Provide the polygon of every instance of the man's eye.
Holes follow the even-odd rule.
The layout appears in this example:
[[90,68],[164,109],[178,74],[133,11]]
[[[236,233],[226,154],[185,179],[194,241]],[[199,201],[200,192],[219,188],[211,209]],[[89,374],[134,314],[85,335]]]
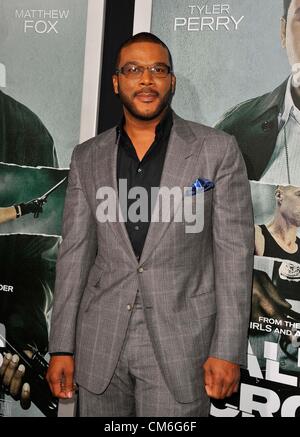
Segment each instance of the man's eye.
[[134,74],[139,72],[139,68],[136,66],[129,66],[128,68],[127,66],[127,71],[128,73],[132,73]]
[[165,68],[161,66],[153,66],[152,69],[155,73],[163,73],[165,70]]

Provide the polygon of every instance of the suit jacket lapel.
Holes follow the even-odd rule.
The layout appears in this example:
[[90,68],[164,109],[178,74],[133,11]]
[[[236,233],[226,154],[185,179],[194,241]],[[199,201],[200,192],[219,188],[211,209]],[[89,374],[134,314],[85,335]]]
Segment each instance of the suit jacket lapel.
[[[117,162],[118,142],[116,139],[116,129],[111,129],[101,143],[100,147],[96,147],[96,157],[94,161],[95,169],[94,169],[96,177],[96,189],[106,186],[108,187],[112,187],[116,195],[117,205],[119,205],[119,200],[117,180]],[[121,209],[117,207],[117,222],[108,221],[111,228],[122,245],[127,255],[137,263],[136,257],[129,238],[122,215],[118,217],[119,212]]]
[[257,103],[249,110],[244,118],[246,118],[246,129],[242,121],[239,130],[244,134],[236,135],[241,149],[242,149],[247,168],[249,179],[259,180],[264,172],[273,154],[278,134],[278,115],[283,105],[288,79],[274,90],[266,95],[256,99]]
[[[187,175],[192,178],[195,171],[195,166],[205,138],[196,137],[185,120],[173,114],[174,120],[164,164],[161,180],[160,187],[166,187],[170,189],[174,187],[181,187],[182,191],[186,184]],[[111,129],[102,140],[100,145],[96,149],[96,155],[94,161],[94,171],[96,183],[96,190],[101,187],[107,186],[112,187],[117,196],[117,206],[119,203],[117,180],[117,157],[118,147],[115,129]],[[142,263],[148,258],[167,230],[173,218],[173,213],[169,222],[160,222],[156,223],[151,221],[141,257],[140,263]],[[123,220],[118,220],[115,222],[109,222],[111,228],[120,242],[129,258],[136,264],[138,263]],[[159,206],[157,198],[154,209],[153,216]]]
[[[203,144],[204,138],[197,138],[190,128],[187,122],[173,113],[174,123],[172,128],[164,165],[161,180],[160,187],[166,187],[170,189],[174,187],[181,187],[182,193],[187,181],[187,175],[191,177],[195,171],[195,164]],[[175,207],[171,214],[171,218],[169,222],[155,222],[151,221],[148,231],[140,261],[142,264],[148,258],[167,230],[174,216]],[[152,218],[159,207],[158,199],[157,198],[152,216]]]
[[287,84],[289,77],[283,83],[271,92],[261,97],[260,101],[256,104],[255,109],[249,116],[249,120],[254,122],[261,119],[261,117],[265,117],[266,113],[275,111],[278,114],[284,102],[284,100]]

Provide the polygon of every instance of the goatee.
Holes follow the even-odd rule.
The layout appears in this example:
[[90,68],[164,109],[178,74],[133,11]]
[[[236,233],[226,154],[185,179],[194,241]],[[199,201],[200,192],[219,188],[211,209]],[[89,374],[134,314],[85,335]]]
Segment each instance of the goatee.
[[[149,121],[153,120],[161,115],[161,114],[165,109],[171,105],[172,97],[173,99],[173,93],[172,88],[171,86],[169,90],[166,94],[155,111],[151,113],[142,113],[136,109],[134,105],[129,99],[129,98],[122,93],[121,89],[119,89],[119,97],[122,103],[129,113],[135,118],[142,121]],[[159,96],[158,92],[157,95]]]

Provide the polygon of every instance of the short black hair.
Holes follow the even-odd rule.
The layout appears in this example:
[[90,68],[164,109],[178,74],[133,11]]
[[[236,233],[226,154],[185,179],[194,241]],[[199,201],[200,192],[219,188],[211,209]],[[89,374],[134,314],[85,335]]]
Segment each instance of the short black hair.
[[287,19],[289,8],[291,4],[292,0],[283,0],[283,10],[284,8],[283,16],[286,21]]
[[172,56],[169,49],[165,43],[159,38],[155,35],[151,33],[147,32],[143,32],[136,34],[131,37],[124,42],[119,48],[116,57],[115,69],[119,69],[120,56],[122,49],[129,46],[134,43],[145,42],[149,42],[161,45],[163,47],[167,50],[170,64],[171,72],[173,72],[173,61]]

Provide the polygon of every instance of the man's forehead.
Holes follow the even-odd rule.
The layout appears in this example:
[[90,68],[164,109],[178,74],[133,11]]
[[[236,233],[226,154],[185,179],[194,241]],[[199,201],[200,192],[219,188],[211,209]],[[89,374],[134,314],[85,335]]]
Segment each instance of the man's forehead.
[[120,57],[121,62],[157,62],[159,61],[168,63],[168,53],[166,49],[162,45],[155,43],[146,41],[148,42],[136,42],[129,45],[125,47],[121,50]]
[[296,193],[298,194],[300,192],[300,188],[298,187],[292,187],[291,193],[292,192],[293,194],[297,194]]
[[287,186],[280,186],[279,189],[284,193],[290,194],[294,194],[300,192],[300,187],[298,187],[289,185]]
[[290,12],[294,13],[296,10],[300,8],[300,0],[292,0],[289,8],[289,12]]

